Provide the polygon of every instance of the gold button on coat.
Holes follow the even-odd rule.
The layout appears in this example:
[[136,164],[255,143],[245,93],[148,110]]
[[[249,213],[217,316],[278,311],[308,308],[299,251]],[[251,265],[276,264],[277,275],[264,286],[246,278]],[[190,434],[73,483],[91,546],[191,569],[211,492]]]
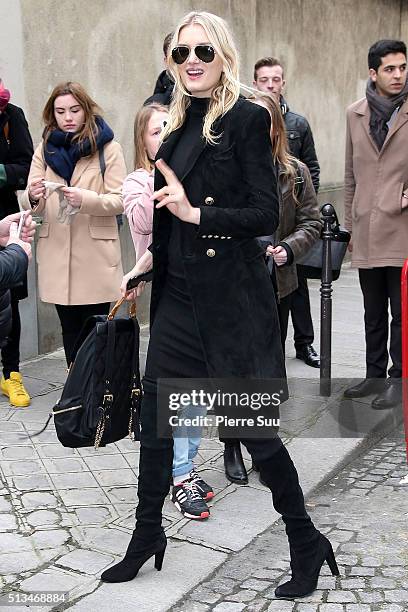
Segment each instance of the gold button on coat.
[[205,204],[210,206],[210,205],[214,204],[214,199],[212,197],[208,196],[205,199]]
[[214,257],[215,255],[216,254],[214,249],[208,249],[206,253],[208,257]]

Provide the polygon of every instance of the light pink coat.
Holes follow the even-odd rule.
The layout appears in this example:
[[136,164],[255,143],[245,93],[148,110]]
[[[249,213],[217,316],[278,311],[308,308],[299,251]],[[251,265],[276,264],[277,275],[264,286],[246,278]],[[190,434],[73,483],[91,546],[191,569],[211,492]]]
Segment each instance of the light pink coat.
[[144,253],[151,242],[152,234],[153,212],[154,207],[153,202],[150,198],[154,191],[154,181],[153,174],[141,168],[134,171],[128,175],[123,184],[122,190],[124,210],[128,220],[135,249],[137,262]]

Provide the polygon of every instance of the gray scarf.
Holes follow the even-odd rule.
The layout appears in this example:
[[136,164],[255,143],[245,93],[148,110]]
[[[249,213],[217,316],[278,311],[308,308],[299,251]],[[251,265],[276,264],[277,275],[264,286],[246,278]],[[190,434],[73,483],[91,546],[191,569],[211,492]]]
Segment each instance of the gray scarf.
[[396,109],[400,107],[405,101],[408,95],[408,79],[400,93],[388,98],[377,93],[374,82],[370,79],[367,81],[366,96],[370,112],[370,119],[369,123],[370,129],[370,133],[380,152],[386,138],[388,131],[387,123]]

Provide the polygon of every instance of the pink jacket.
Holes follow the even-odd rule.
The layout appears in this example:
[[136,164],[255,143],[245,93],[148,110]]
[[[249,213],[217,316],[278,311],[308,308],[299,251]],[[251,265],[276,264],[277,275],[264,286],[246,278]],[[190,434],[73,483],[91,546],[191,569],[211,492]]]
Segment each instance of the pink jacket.
[[153,202],[150,198],[154,191],[154,182],[153,173],[150,173],[144,169],[139,168],[128,175],[123,184],[122,190],[124,210],[128,220],[135,249],[137,262],[144,253],[151,242],[152,234],[153,210]]

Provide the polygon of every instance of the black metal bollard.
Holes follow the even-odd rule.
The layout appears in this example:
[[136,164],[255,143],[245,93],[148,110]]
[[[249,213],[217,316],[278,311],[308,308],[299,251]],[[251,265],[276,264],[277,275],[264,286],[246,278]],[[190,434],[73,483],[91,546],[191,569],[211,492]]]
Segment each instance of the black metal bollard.
[[321,210],[323,219],[323,230],[322,234],[323,244],[322,278],[320,291],[321,295],[321,318],[320,341],[320,396],[331,396],[331,357],[332,313],[332,265],[331,256],[332,224],[334,220],[334,209],[332,205],[328,203],[323,206]]

